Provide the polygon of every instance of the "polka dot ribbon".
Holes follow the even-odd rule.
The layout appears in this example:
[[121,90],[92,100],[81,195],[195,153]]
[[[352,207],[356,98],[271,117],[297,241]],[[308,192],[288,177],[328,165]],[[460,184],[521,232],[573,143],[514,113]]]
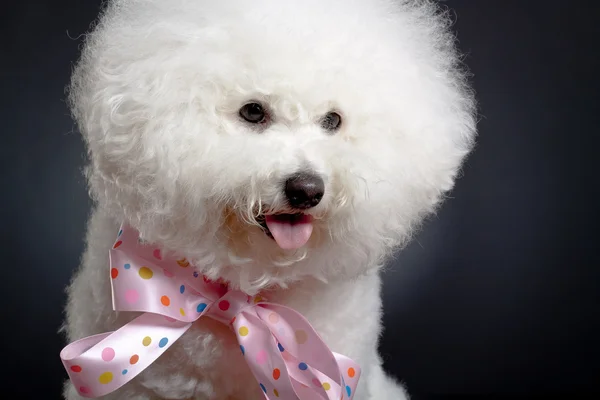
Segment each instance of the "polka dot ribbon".
[[67,345],[60,354],[64,366],[74,386],[83,397],[96,398],[112,392],[124,385],[149,366],[189,329],[193,322],[202,317],[212,318],[230,326],[237,337],[241,351],[266,399],[288,399],[311,400],[320,399],[343,400],[352,399],[360,376],[360,368],[355,362],[344,356],[330,351],[318,334],[304,317],[290,308],[266,302],[259,296],[251,297],[239,291],[230,290],[224,285],[212,282],[199,275],[187,260],[171,254],[163,254],[161,250],[143,241],[136,230],[124,224],[110,252],[110,274],[112,287],[113,310],[144,313],[116,331],[84,338]]

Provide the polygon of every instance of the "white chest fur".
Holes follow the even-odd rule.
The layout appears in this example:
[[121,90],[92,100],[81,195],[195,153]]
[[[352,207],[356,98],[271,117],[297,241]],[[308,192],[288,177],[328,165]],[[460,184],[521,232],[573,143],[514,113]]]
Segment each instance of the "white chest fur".
[[[228,327],[216,321],[206,318],[199,321],[162,356],[136,379],[108,397],[119,398],[211,399],[215,400],[236,399],[257,400],[263,397],[240,352],[235,337]],[[368,275],[354,280],[326,284],[313,280],[301,282],[285,290],[264,293],[269,301],[292,307],[306,317],[332,350],[350,357],[360,364],[363,369],[363,375],[355,399],[366,398],[369,367],[379,365],[376,349],[377,340],[380,330],[380,278],[376,275]],[[112,310],[111,294],[108,270],[108,250],[113,242],[119,224],[97,211],[93,215],[88,228],[87,246],[82,265],[70,288],[69,295],[67,331],[70,340],[74,340],[90,335],[117,329],[137,315],[132,313],[117,313]]]

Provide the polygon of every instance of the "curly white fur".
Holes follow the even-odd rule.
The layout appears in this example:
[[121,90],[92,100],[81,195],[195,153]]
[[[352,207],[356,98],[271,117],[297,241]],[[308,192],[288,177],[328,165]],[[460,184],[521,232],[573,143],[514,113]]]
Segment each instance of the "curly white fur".
[[[425,0],[257,0],[250,2],[239,0],[111,0],[85,43],[81,59],[73,74],[70,97],[73,114],[86,141],[90,160],[87,175],[96,205],[89,224],[86,254],[70,288],[66,328],[70,340],[119,327],[134,316],[112,312],[107,269],[107,251],[122,220],[136,227],[145,239],[184,255],[204,273],[248,292],[267,291],[269,299],[288,304],[305,314],[334,350],[356,359],[365,370],[356,400],[399,399],[403,390],[383,374],[376,350],[380,329],[379,269],[389,254],[406,241],[425,216],[432,212],[452,185],[462,162],[472,146],[475,133],[474,104],[449,28],[449,19],[434,2]],[[122,399],[257,399],[262,397],[225,328],[203,320],[142,375],[110,398]],[[316,221],[309,244],[296,251],[283,251],[260,228],[256,218],[263,213],[289,211],[281,186],[286,177],[309,168],[325,180],[325,197],[311,212]],[[251,99],[265,104],[272,118],[267,128],[258,130],[239,119],[238,108]],[[323,131],[317,121],[331,109],[343,115],[342,130],[332,135]],[[67,385],[66,397],[77,400],[76,392]]]

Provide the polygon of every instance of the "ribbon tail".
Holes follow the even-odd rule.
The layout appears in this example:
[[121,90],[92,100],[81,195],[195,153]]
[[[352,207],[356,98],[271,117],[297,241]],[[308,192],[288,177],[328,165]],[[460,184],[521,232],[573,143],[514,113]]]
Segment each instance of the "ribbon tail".
[[133,320],[116,331],[92,336],[76,341],[66,346],[59,354],[71,381],[80,395],[87,398],[94,398],[106,395],[118,389],[139,374],[158,358],[180,337],[189,329],[191,323],[167,320],[164,316],[155,314],[145,313]]
[[340,371],[343,371],[342,378],[342,391],[343,395],[342,399],[353,399],[356,389],[358,385],[361,374],[361,369],[359,365],[355,362],[349,358],[343,355],[333,352],[333,354],[340,369]]
[[[242,354],[257,382],[257,385],[263,393],[265,398],[270,400],[281,399],[301,399],[296,391],[281,351],[278,347],[278,343],[265,323],[252,312],[243,311],[237,315],[233,325],[240,347]],[[315,399],[313,395],[310,399]]]
[[309,397],[301,396],[301,398],[335,400],[352,398],[357,383],[346,384],[346,380],[352,380],[348,375],[348,371],[356,378],[356,370],[349,371],[349,367],[358,368],[357,364],[348,358],[344,357],[340,359],[330,350],[324,341],[306,319],[294,310],[287,307],[270,303],[260,303],[256,310],[259,317],[268,324],[273,334],[281,345],[282,352],[292,378],[297,381],[298,394],[308,387],[313,394]]

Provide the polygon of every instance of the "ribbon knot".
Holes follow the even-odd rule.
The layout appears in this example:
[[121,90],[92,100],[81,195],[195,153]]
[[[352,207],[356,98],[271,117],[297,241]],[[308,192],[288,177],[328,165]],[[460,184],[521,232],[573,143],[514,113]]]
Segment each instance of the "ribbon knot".
[[61,352],[60,356],[74,386],[83,397],[95,398],[111,393],[127,383],[149,366],[191,327],[192,323],[202,317],[212,318],[230,326],[237,337],[241,353],[257,381],[266,399],[288,399],[309,400],[322,399],[341,400],[352,399],[360,376],[360,368],[355,362],[344,356],[330,351],[318,334],[304,317],[288,307],[266,302],[259,296],[249,296],[240,291],[228,290],[226,285],[212,282],[198,274],[186,259],[166,254],[141,240],[136,230],[124,225],[119,232],[116,242],[110,252],[110,270],[112,290],[113,310],[144,313],[116,331],[88,337],[69,344]]

